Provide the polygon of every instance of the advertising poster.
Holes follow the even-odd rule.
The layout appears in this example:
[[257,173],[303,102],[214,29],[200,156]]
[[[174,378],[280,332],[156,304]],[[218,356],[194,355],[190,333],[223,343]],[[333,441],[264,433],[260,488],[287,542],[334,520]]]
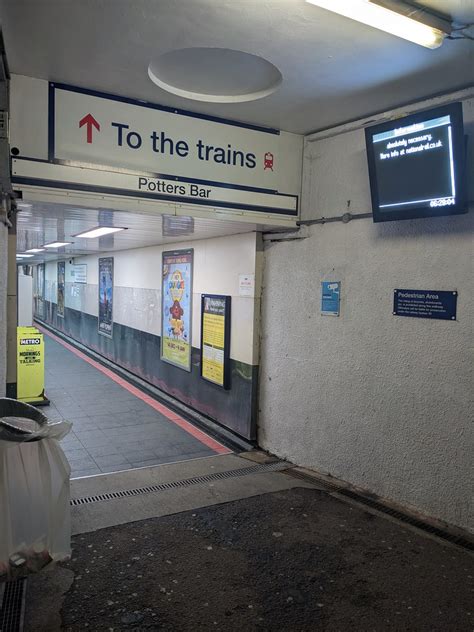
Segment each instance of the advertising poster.
[[201,309],[201,376],[205,379],[224,388],[229,388],[229,364],[230,358],[229,354],[230,342],[230,296],[208,295],[203,295]]
[[192,304],[193,290],[192,285],[193,249],[170,252],[164,252],[162,256],[162,330],[161,359],[187,371],[191,371],[191,342]]
[[98,329],[99,333],[112,338],[113,322],[113,257],[106,258],[99,258],[99,306]]
[[65,261],[59,261],[57,264],[57,316],[64,318],[65,300]]

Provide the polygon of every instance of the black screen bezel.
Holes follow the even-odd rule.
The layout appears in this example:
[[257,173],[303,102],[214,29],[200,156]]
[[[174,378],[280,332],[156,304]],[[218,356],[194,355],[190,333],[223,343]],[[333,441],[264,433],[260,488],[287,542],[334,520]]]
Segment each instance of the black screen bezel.
[[[439,107],[424,110],[411,115],[365,128],[366,149],[367,155],[372,206],[373,222],[379,222],[460,214],[467,213],[467,185],[465,177],[465,144],[463,122],[462,103],[458,102]],[[442,207],[418,207],[397,211],[384,211],[379,208],[379,195],[375,164],[375,156],[373,139],[374,135],[390,130],[396,127],[403,127],[422,122],[428,119],[450,115],[452,124],[454,170],[458,193],[455,205]]]

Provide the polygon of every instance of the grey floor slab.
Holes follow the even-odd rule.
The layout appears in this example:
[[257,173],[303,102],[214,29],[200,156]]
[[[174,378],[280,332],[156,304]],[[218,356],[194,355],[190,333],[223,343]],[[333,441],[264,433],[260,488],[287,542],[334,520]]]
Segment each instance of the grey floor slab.
[[76,480],[71,482],[71,496],[75,498],[123,489],[132,489],[149,485],[165,483],[207,474],[248,467],[249,461],[234,454],[220,455],[181,462],[174,462],[156,467],[137,470],[123,474],[104,475],[97,478]]
[[122,499],[110,500],[76,507],[72,507],[72,522],[74,534],[89,532],[107,527],[155,517],[168,515],[192,509],[225,503],[235,500],[296,487],[312,487],[278,472],[265,473],[253,474],[237,478],[221,480],[211,483],[169,490]]
[[176,461],[214,455],[213,451],[110,378],[51,338],[45,335],[46,355],[46,392],[52,404],[43,411],[52,420],[66,419],[72,422],[72,430],[61,443],[71,466],[71,478],[77,478]]

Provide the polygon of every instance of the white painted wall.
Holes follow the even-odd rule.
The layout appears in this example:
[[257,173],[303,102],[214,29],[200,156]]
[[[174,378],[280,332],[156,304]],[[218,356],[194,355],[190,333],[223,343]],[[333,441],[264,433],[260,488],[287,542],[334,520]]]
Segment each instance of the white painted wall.
[[[298,464],[322,471],[432,516],[474,531],[473,406],[473,258],[474,215],[472,205],[469,215],[374,224],[371,219],[311,226],[308,239],[266,246],[262,307],[262,342],[259,440],[263,447]],[[303,219],[337,216],[346,211],[349,199],[351,212],[369,212],[371,208],[363,128],[305,144]],[[458,322],[395,317],[391,314],[394,288],[458,290]],[[342,306],[340,318],[320,316],[320,281],[337,280],[342,281]],[[464,102],[465,129],[470,136],[469,166],[470,200],[474,200],[474,99]]]
[[[226,294],[232,296],[231,341],[231,358],[251,365],[259,361],[255,343],[254,317],[260,310],[260,298],[239,296],[239,274],[255,274],[257,233],[246,233],[231,236],[123,251],[106,253],[100,256],[114,256],[114,322],[161,336],[161,257],[163,251],[190,248],[194,248],[192,346],[200,348],[200,314],[202,293]],[[70,283],[70,265],[66,261],[66,287],[65,306],[97,316],[98,312],[98,256],[75,257],[75,263],[87,263],[87,285]],[[57,263],[52,261],[46,265],[46,299],[56,303]]]

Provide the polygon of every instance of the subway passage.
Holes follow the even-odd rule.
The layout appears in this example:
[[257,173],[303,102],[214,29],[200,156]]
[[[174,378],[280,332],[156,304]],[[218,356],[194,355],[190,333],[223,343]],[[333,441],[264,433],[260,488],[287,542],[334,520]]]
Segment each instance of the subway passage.
[[77,478],[204,457],[232,452],[228,448],[192,425],[186,420],[61,339],[45,330],[46,360],[46,392],[52,404],[44,411],[51,420],[66,419],[72,423],[72,430],[61,443],[71,467],[71,478]]

